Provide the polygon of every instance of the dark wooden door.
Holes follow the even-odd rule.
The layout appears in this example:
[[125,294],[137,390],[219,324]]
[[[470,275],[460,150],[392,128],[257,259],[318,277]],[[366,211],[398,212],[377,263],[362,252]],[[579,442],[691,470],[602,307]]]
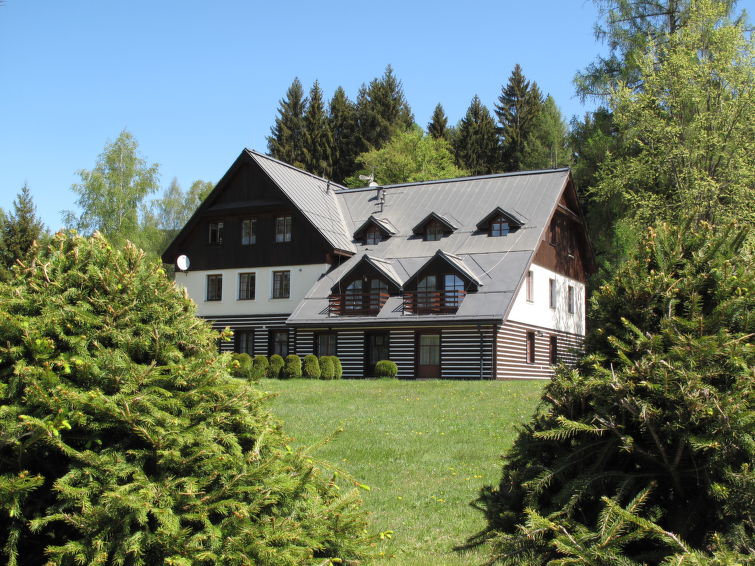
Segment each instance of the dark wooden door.
[[418,333],[416,346],[417,356],[417,377],[425,379],[439,379],[441,376],[441,371],[440,360],[441,356],[440,349],[440,333]]
[[369,377],[374,376],[375,364],[379,361],[389,359],[389,336],[387,332],[374,332],[366,334],[366,341],[365,372],[365,376]]

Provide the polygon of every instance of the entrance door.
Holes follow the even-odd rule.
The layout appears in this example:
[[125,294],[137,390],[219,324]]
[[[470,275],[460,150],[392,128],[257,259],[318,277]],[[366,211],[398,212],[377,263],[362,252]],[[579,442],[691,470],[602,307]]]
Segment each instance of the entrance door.
[[440,339],[441,337],[439,333],[419,333],[417,336],[417,349],[418,353],[417,364],[417,378],[436,379],[441,378],[440,357]]
[[366,340],[365,375],[366,377],[374,376],[375,364],[379,361],[389,359],[389,337],[387,332],[381,332],[379,333],[366,333]]

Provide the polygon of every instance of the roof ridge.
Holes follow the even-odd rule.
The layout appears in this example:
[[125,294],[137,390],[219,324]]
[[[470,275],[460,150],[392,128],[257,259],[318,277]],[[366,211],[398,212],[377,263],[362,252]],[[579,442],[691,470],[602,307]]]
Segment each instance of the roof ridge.
[[245,148],[245,151],[254,156],[260,157],[284,166],[297,172],[316,179],[323,182],[328,183],[334,187],[334,190],[348,190],[348,188],[334,181],[314,174],[310,172],[294,166],[266,154],[261,153],[253,149]]

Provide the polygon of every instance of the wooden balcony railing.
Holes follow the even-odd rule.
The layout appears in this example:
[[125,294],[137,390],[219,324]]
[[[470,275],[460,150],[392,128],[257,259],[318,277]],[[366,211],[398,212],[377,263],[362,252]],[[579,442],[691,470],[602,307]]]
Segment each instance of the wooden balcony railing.
[[458,309],[466,294],[465,290],[442,290],[438,291],[429,291],[407,292],[403,295],[403,302],[404,314],[424,314],[447,313],[455,313]]
[[328,314],[331,316],[376,316],[390,296],[388,293],[379,293],[355,293],[335,294],[329,295],[329,305]]

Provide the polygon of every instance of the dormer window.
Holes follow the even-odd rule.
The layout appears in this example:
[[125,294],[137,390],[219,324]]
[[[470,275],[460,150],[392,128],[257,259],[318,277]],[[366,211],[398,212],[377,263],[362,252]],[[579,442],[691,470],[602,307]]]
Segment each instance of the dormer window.
[[223,222],[219,222],[210,222],[209,225],[208,244],[213,245],[222,245],[223,241]]
[[510,228],[509,222],[501,216],[499,216],[491,221],[490,225],[489,236],[494,237],[505,236],[509,234]]
[[506,236],[520,229],[524,224],[525,220],[521,218],[518,215],[505,211],[501,207],[497,207],[476,224],[477,229],[491,237],[499,237]]
[[424,236],[424,241],[440,241],[444,234],[444,227],[437,221],[430,221],[426,226]]
[[382,234],[380,230],[377,226],[373,226],[368,229],[364,232],[365,238],[365,245],[375,245],[379,244],[382,240]]
[[366,245],[376,245],[396,234],[396,229],[386,218],[379,218],[372,215],[354,232],[354,239]]
[[452,233],[459,228],[446,216],[433,212],[419,222],[412,230],[415,235],[420,236],[426,241],[439,241],[443,237]]

